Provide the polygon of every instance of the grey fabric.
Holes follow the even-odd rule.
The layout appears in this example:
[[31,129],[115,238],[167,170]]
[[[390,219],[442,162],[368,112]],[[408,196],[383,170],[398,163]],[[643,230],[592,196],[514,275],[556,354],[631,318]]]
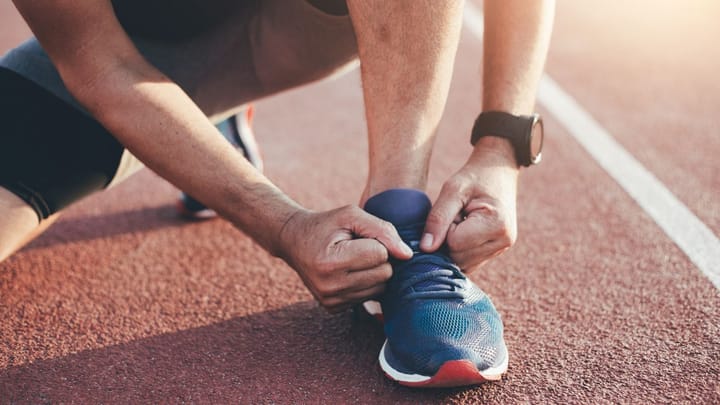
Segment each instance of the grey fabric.
[[4,67],[13,71],[35,82],[61,99],[79,109],[82,109],[66,89],[57,71],[47,55],[38,42],[33,37],[19,46],[11,50],[0,59],[0,67]]
[[[354,33],[348,16],[334,16],[318,10],[303,0],[265,0],[258,2],[249,2],[250,6],[232,8],[227,16],[211,27],[188,38],[174,39],[133,36],[133,42],[146,59],[183,88],[208,116],[222,114],[250,101],[327,76],[356,58],[356,46]],[[32,38],[0,58],[0,65],[14,71],[31,80],[77,108],[82,109],[68,92],[49,58],[36,39]]]

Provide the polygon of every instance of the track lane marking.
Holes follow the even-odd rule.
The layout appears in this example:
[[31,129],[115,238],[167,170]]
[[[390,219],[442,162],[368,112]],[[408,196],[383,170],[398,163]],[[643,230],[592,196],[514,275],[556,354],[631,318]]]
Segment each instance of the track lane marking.
[[[720,290],[720,239],[647,169],[616,141],[581,105],[545,73],[539,83],[538,100],[571,135],[616,182],[620,185],[686,255],[697,268]],[[467,1],[464,14],[465,26],[481,41],[484,33],[484,24],[482,12],[471,1]]]

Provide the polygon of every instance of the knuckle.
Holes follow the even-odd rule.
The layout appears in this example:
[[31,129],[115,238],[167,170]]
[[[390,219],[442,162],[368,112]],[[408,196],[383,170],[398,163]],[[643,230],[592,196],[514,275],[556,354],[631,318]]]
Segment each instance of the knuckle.
[[395,226],[391,223],[387,221],[382,220],[380,224],[381,231],[388,237],[396,234],[397,232]]
[[331,267],[327,264],[323,263],[318,263],[315,267],[317,275],[322,279],[324,279],[330,276],[333,272]]
[[494,239],[500,241],[501,244],[506,244],[509,240],[509,229],[504,226],[500,226],[496,228],[495,232],[493,232],[493,235]]
[[[392,267],[389,263],[384,265],[380,266],[380,270],[379,275],[381,279],[383,282],[388,280],[392,277],[393,273]],[[384,289],[384,285],[380,287]]]
[[502,221],[499,210],[491,204],[483,203],[477,208],[482,214],[486,221],[500,225]]
[[444,183],[440,192],[445,193],[455,194],[464,189],[464,182],[456,178],[453,178]]
[[508,226],[507,224],[503,224],[497,231],[496,238],[501,246],[501,248],[508,248],[514,244],[517,238],[517,233],[514,227]]
[[344,289],[341,285],[333,284],[335,285],[330,285],[327,289],[327,293],[331,296],[336,296],[340,294]]
[[387,249],[382,245],[378,246],[377,254],[378,254],[377,258],[378,262],[383,263],[387,263],[389,259],[389,254]]
[[336,209],[334,212],[337,217],[340,221],[344,221],[351,220],[356,214],[355,209],[353,208],[358,208],[352,205],[346,205],[344,206]]
[[316,260],[315,265],[314,266],[318,274],[323,277],[327,277],[331,275],[335,272],[336,268],[336,264],[333,260],[329,260],[328,258],[323,257]]
[[360,208],[356,205],[354,205],[350,204],[343,207],[347,215],[354,217],[365,215],[365,211]]
[[495,240],[491,250],[487,251],[487,257],[484,259],[488,260],[499,256],[508,250],[509,250],[512,244],[509,239],[501,239]]
[[426,222],[432,225],[439,225],[445,222],[445,218],[443,214],[436,210],[432,210],[429,214],[426,220]]
[[336,305],[336,301],[331,299],[330,299],[323,298],[318,300],[320,305],[326,309],[326,310],[330,311],[330,309]]
[[337,285],[329,284],[325,283],[327,284],[322,284],[316,287],[320,296],[326,299],[328,299],[335,296],[340,290],[340,289]]
[[369,257],[371,261],[371,265],[379,265],[388,261],[388,253],[386,249],[378,242],[377,245],[368,253],[368,257]]
[[517,232],[510,231],[507,235],[507,247],[511,247],[512,246],[516,243],[517,239]]

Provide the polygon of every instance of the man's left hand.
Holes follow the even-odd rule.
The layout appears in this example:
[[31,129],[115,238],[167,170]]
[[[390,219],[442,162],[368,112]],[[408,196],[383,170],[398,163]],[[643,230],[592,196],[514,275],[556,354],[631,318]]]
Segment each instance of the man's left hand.
[[464,272],[469,273],[478,269],[482,264],[504,252],[515,242],[517,234],[516,213],[516,204],[518,169],[510,145],[498,138],[489,137],[481,140],[466,164],[446,181],[428,217],[424,235],[421,244],[421,249],[427,252],[435,251],[446,241],[452,258]]

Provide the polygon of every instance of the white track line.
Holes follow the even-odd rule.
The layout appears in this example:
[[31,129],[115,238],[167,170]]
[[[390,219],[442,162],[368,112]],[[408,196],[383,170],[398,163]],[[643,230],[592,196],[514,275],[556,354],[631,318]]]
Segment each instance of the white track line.
[[[539,87],[538,100],[568,131],[596,161],[640,206],[680,248],[688,257],[709,279],[716,288],[720,290],[720,239],[680,201],[648,170],[628,152],[586,111],[549,76],[543,75]],[[478,39],[482,39],[484,30],[482,13],[471,1],[467,1],[464,16],[465,25]]]

